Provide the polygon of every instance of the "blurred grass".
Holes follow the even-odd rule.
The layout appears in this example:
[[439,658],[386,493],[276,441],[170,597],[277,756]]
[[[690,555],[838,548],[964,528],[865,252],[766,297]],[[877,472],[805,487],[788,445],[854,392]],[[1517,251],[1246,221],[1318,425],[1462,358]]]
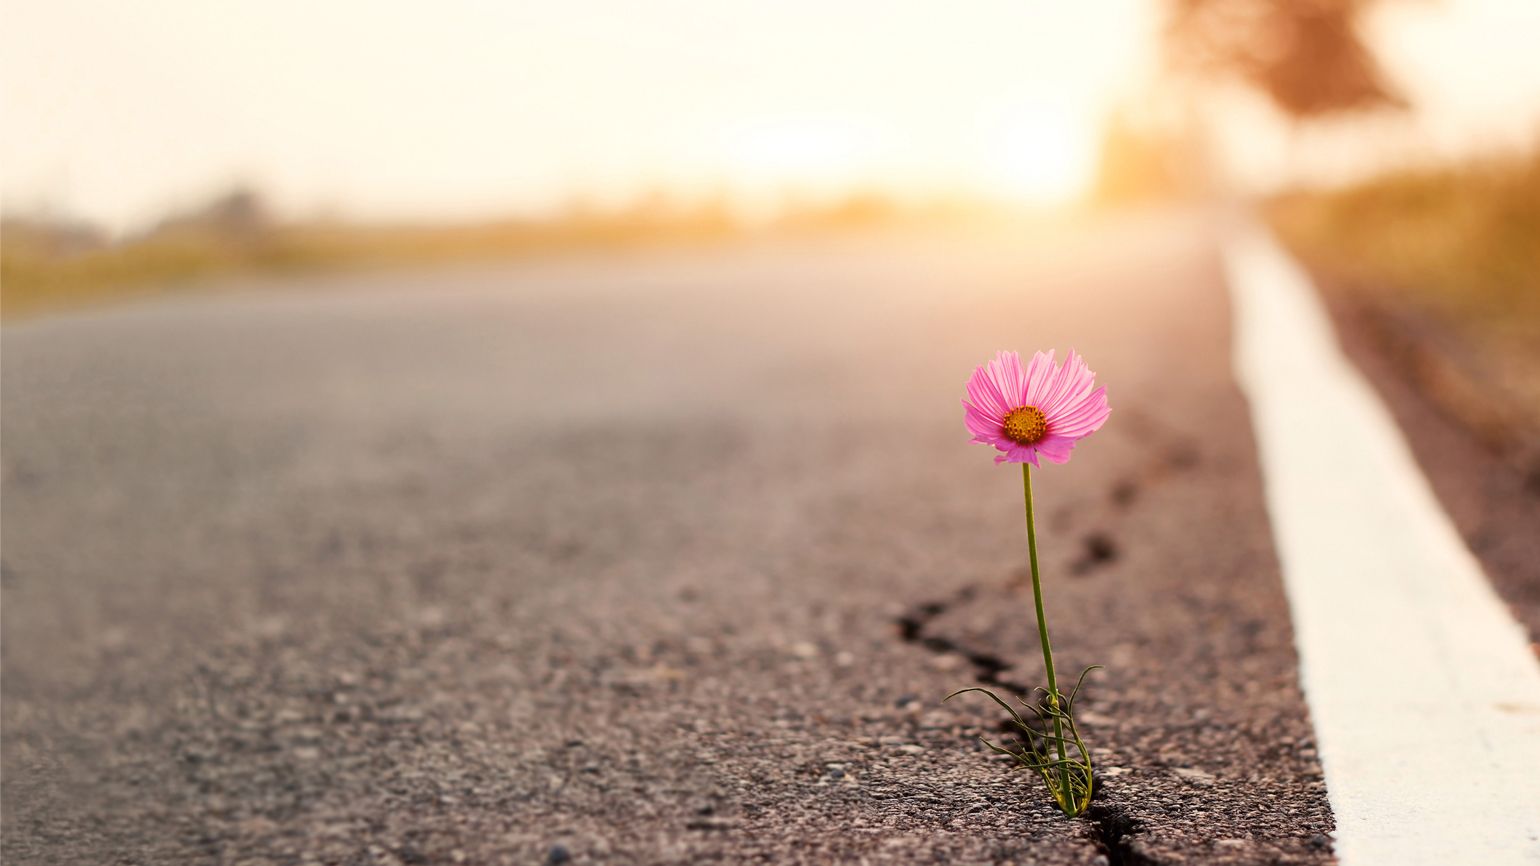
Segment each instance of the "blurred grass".
[[[232,225],[203,217],[250,193],[236,192],[191,217],[174,220],[144,235],[113,244],[95,238],[90,227],[11,219],[0,232],[0,313],[6,320],[168,292],[217,285],[218,277],[236,274],[299,274],[341,269],[505,259],[576,252],[602,252],[651,247],[710,244],[765,234],[817,234],[882,227],[950,223],[997,218],[1004,212],[994,203],[970,199],[940,199],[920,204],[901,204],[876,193],[857,193],[831,202],[798,205],[767,226],[745,227],[721,201],[684,208],[659,195],[645,197],[632,207],[608,213],[573,211],[538,220],[515,219],[471,224],[390,225],[341,223],[273,224],[245,213]],[[247,202],[241,208],[260,214],[261,207]]]
[[1397,345],[1418,384],[1454,416],[1477,427],[1489,442],[1500,449],[1540,450],[1540,150],[1433,170],[1399,172],[1339,190],[1291,194],[1272,203],[1269,216],[1283,238],[1317,274],[1335,301],[1351,305],[1374,320],[1382,341]]
[[620,218],[561,219],[548,222],[507,221],[457,226],[314,224],[274,226],[240,233],[195,226],[157,232],[126,242],[64,252],[44,233],[13,224],[0,235],[0,314],[6,319],[161,293],[209,283],[213,278],[238,273],[297,273],[383,265],[402,265],[497,258],[594,248],[600,249],[726,237],[733,228],[723,215],[701,214],[642,222]]
[[1290,195],[1276,202],[1271,213],[1285,238],[1313,260],[1348,277],[1393,284],[1410,293],[1412,300],[1454,315],[1502,321],[1515,317],[1532,319],[1540,310],[1540,151],[1531,154],[1434,171],[1397,173],[1339,191]]

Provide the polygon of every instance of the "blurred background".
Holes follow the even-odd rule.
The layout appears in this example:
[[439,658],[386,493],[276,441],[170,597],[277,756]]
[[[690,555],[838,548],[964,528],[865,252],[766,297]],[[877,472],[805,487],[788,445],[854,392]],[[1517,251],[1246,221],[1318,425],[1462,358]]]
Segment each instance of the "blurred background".
[[[1513,447],[1540,412],[1540,62],[1540,6],[1523,0],[1103,0],[1076,4],[986,0],[940,12],[928,3],[724,3],[585,1],[559,6],[455,0],[433,6],[353,2],[210,4],[181,0],[124,5],[67,0],[6,5],[0,59],[3,316],[10,319],[165,291],[224,285],[218,276],[475,260],[921,227],[963,229],[1000,221],[1063,222],[1109,208],[1256,201],[1338,297],[1372,313],[1382,339],[1491,440]],[[1492,383],[1502,398],[1474,406]]]
[[[15,314],[235,269],[319,267],[370,261],[527,253],[549,248],[916,220],[954,221],[986,215],[1240,194],[1256,196],[1366,184],[1344,208],[1439,208],[1465,232],[1483,206],[1509,213],[1534,199],[1534,142],[1540,123],[1540,65],[1533,59],[1540,9],[1524,0],[1103,0],[1075,4],[987,0],[944,11],[925,3],[720,3],[589,0],[559,6],[455,0],[435,5],[352,2],[211,4],[174,0],[132,5],[68,0],[7,4],[2,45],[5,312]],[[1533,236],[1533,219],[1512,229],[1509,245]],[[1471,194],[1508,202],[1453,200],[1465,186]]]
[[1093,210],[1166,202],[1263,201],[1290,243],[1353,298],[1472,329],[1494,347],[1480,377],[1500,379],[1522,407],[1540,406],[1535,348],[1540,249],[1540,62],[1540,8],[1526,0],[1103,0],[1075,4],[988,0],[940,11],[928,3],[634,3],[592,0],[559,6],[455,0],[433,6],[353,2],[216,4],[171,0],[132,5],[64,0],[6,5],[0,57],[3,307],[6,319],[209,283],[215,275],[479,259],[909,226],[974,226],[983,221],[1076,219]]

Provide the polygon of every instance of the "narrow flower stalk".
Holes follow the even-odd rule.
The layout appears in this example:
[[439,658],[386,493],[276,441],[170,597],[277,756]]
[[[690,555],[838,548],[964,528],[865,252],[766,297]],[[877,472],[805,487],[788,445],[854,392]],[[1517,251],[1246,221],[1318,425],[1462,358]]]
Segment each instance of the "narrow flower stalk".
[[[1046,620],[1038,561],[1030,465],[1022,463],[1026,523],[1034,602],[1048,687],[1048,701],[1050,709],[1057,710],[1060,704],[1048,626]],[[1059,775],[1062,792],[1070,790],[1070,782],[1062,722],[1056,712],[1053,716],[1054,739],[1060,768]],[[1077,813],[1066,806],[1065,811],[1073,815]]]
[[1031,470],[1042,459],[1064,464],[1077,441],[1100,428],[1110,414],[1104,388],[1094,388],[1094,376],[1081,358],[1072,351],[1061,367],[1055,367],[1052,353],[1037,353],[1025,369],[1015,352],[1000,352],[995,360],[977,368],[967,384],[965,421],[976,443],[991,445],[999,452],[994,461],[1022,463],[1025,513],[1034,602],[1047,683],[1039,702],[1019,701],[1036,716],[1036,724],[1030,724],[1015,708],[989,690],[977,686],[952,693],[981,692],[1007,710],[1019,734],[1018,749],[1005,748],[980,738],[989,749],[1009,755],[1040,775],[1061,811],[1074,818],[1088,809],[1093,787],[1093,773],[1089,753],[1073,720],[1073,705],[1087,674],[1100,666],[1087,667],[1068,696],[1059,690],[1046,617],[1037,549]]

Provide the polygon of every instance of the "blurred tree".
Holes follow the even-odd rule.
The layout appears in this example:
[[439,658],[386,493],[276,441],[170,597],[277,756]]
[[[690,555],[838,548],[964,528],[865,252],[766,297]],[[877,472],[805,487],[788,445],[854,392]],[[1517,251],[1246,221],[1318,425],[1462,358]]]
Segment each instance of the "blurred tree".
[[1169,63],[1176,69],[1205,77],[1236,77],[1265,93],[1279,109],[1295,120],[1309,120],[1331,114],[1380,107],[1405,107],[1405,101],[1386,78],[1359,31],[1364,13],[1379,0],[1167,0],[1169,13],[1164,34]]
[[248,239],[259,235],[271,227],[272,221],[269,209],[261,194],[251,187],[239,185],[189,210],[167,216],[153,230],[154,235],[193,232],[208,233],[233,239]]

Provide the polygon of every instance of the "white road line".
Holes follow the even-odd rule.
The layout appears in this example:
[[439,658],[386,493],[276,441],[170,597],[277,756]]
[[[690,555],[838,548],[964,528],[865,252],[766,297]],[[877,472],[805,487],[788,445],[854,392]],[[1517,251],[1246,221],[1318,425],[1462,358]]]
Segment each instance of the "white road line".
[[1226,245],[1224,261],[1234,307],[1236,372],[1251,405],[1272,525],[1293,617],[1302,673],[1337,826],[1337,850],[1342,866],[1540,864],[1540,666],[1521,629],[1496,595],[1432,492],[1384,404],[1339,349],[1330,323],[1306,276],[1262,227],[1242,226]]

